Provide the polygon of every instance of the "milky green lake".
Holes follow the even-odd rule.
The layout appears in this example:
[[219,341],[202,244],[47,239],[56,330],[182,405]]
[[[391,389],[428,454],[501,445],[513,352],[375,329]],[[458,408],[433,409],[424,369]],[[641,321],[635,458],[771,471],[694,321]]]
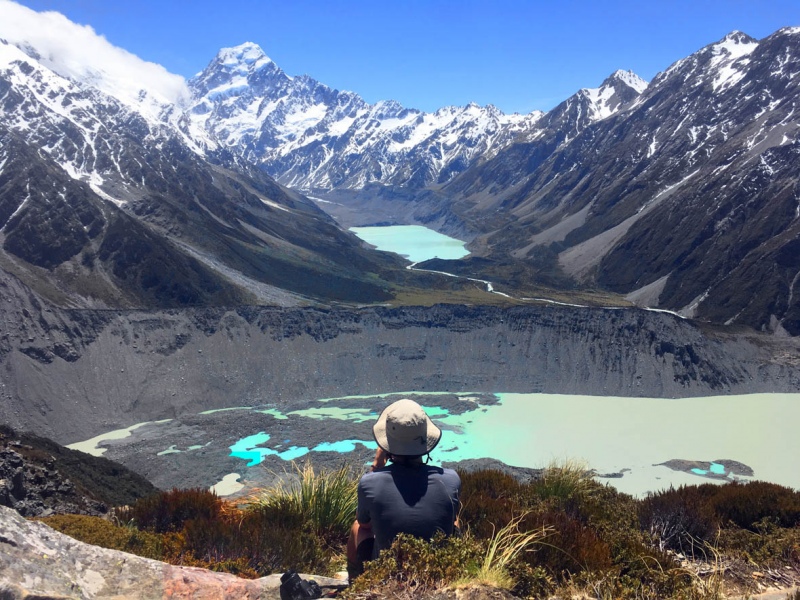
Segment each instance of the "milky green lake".
[[436,258],[447,259],[458,259],[468,255],[469,251],[465,249],[464,242],[447,236],[425,227],[416,225],[405,225],[401,226],[369,227],[354,227],[349,230],[364,241],[374,246],[379,250],[391,252],[404,256],[414,263]]
[[[498,404],[480,405],[457,416],[434,404],[425,407],[430,417],[443,429],[442,440],[430,455],[435,463],[485,457],[494,458],[513,466],[540,468],[566,460],[579,460],[599,474],[622,473],[622,477],[599,479],[628,494],[639,495],[673,486],[722,481],[701,475],[725,475],[720,461],[736,461],[753,468],[754,478],[800,489],[800,436],[796,435],[800,417],[800,394],[773,394],[769,393],[673,399],[514,393],[498,393]],[[240,440],[230,447],[231,455],[242,459],[242,467],[255,466],[271,454],[288,461],[318,452],[359,452],[376,448],[373,439],[332,439],[314,446],[293,445],[286,448],[281,441],[271,439],[268,431],[248,431],[245,426]],[[286,413],[321,420],[336,419],[360,423],[374,420],[388,401],[373,394],[363,407],[353,408],[351,396],[346,407],[337,407],[338,398],[320,399],[319,406]],[[95,454],[101,454],[100,441],[128,437],[143,423],[69,446]],[[660,464],[675,459],[710,463],[707,469],[676,471]],[[267,412],[277,419],[287,418],[279,410],[242,407],[230,410]],[[471,401],[470,393],[458,393],[464,401]],[[161,455],[178,452],[171,445]],[[404,396],[415,398],[416,392],[403,392]]]

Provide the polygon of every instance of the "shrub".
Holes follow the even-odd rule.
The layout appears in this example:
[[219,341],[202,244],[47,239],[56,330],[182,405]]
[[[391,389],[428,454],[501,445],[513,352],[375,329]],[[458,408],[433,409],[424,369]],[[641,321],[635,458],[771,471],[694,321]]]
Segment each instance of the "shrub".
[[527,506],[524,500],[526,487],[511,476],[494,470],[481,470],[472,472],[460,473],[462,484],[459,520],[462,529],[467,529],[478,538],[486,539],[492,535],[495,530],[506,526],[515,514],[521,514]]
[[456,581],[464,578],[471,572],[476,572],[478,563],[482,559],[484,550],[478,541],[468,536],[460,538],[438,534],[431,542],[405,534],[399,534],[389,549],[382,551],[378,558],[365,564],[365,570],[342,596],[344,598],[383,597],[388,596],[388,590],[401,590],[414,596],[421,595],[425,592],[446,587]]
[[343,466],[337,470],[315,472],[311,463],[307,462],[302,468],[296,467],[298,477],[287,484],[280,484],[248,500],[252,506],[276,510],[285,515],[293,514],[312,525],[316,534],[321,537],[329,544],[339,543],[346,539],[355,519],[357,503],[357,481],[349,467]]
[[119,550],[152,559],[161,560],[170,552],[175,541],[156,534],[140,531],[136,528],[119,526],[103,518],[83,515],[57,515],[38,519],[58,531],[85,543],[111,549]]
[[641,528],[652,536],[653,540],[661,550],[670,549],[689,554],[701,549],[714,538],[719,528],[719,520],[710,504],[717,487],[715,484],[704,484],[700,486],[683,486],[648,495],[640,504],[639,515]]
[[117,515],[121,521],[133,521],[139,528],[160,533],[180,531],[186,521],[197,519],[213,520],[220,515],[222,508],[222,502],[216,495],[206,489],[200,488],[182,490],[174,489],[167,492],[163,492],[137,500],[132,507],[118,510]]
[[756,532],[741,528],[724,528],[720,533],[719,545],[721,550],[727,553],[757,564],[772,565],[770,564],[800,563],[800,527],[786,528],[780,527],[768,518],[755,524]]
[[650,533],[662,549],[667,548],[690,553],[701,548],[715,538],[720,528],[739,527],[758,533],[766,519],[781,527],[794,527],[800,524],[800,493],[786,487],[766,482],[751,482],[744,484],[734,482],[723,485],[707,484],[696,486],[685,486],[650,495],[642,501],[639,512],[641,527]]
[[525,560],[532,566],[541,566],[559,580],[564,581],[571,575],[585,571],[601,571],[609,569],[612,564],[610,545],[602,540],[594,529],[564,511],[548,510],[544,513],[529,515],[523,524],[525,530],[539,530],[545,528],[553,532],[538,545],[535,552],[526,556]]
[[183,531],[186,548],[194,556],[211,564],[225,564],[230,561],[243,571],[251,571],[254,575],[262,576],[292,568],[301,571],[321,574],[330,572],[330,557],[324,550],[311,525],[294,512],[272,507],[253,507],[240,511],[233,511],[215,519],[200,519],[188,521]]
[[793,527],[800,524],[800,493],[790,488],[767,482],[755,481],[744,484],[736,482],[717,487],[712,499],[712,506],[722,525],[731,523],[756,532],[756,524],[768,517],[781,527]]

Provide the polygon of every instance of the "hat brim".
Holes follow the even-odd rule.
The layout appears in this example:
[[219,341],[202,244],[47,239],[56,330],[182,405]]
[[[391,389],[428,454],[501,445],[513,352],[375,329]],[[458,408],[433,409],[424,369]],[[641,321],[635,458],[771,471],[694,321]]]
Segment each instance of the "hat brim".
[[441,430],[433,423],[429,417],[425,413],[426,425],[426,442],[425,451],[420,452],[420,444],[416,443],[402,441],[387,435],[387,413],[392,404],[384,409],[373,427],[373,434],[378,446],[390,454],[398,456],[422,456],[432,451],[437,445],[441,438]]

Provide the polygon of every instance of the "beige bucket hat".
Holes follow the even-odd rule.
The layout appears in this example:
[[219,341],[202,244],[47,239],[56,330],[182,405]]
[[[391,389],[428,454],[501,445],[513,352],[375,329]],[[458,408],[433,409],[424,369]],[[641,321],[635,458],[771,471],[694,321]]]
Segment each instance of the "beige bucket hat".
[[408,399],[401,399],[391,404],[384,409],[373,428],[373,434],[378,445],[390,454],[400,456],[421,456],[431,451],[439,443],[441,436],[441,431],[428,417],[421,406],[415,401]]

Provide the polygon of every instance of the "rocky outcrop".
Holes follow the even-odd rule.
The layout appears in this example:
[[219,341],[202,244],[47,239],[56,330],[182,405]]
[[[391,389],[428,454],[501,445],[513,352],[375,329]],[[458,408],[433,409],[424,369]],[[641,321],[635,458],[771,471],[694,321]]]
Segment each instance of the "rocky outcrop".
[[155,493],[156,488],[142,477],[115,463],[104,458],[89,456],[83,453],[67,449],[49,440],[28,434],[15,432],[4,425],[0,425],[0,506],[10,507],[26,517],[45,516],[56,513],[65,513],[98,515],[106,513],[110,506],[129,504],[143,496]]
[[61,479],[51,463],[40,466],[27,466],[20,454],[8,448],[1,448],[0,453],[0,505],[12,508],[25,516],[41,516],[50,514],[57,510],[61,512],[99,514],[106,512],[107,508],[103,504],[84,497],[77,493],[73,484],[67,479]]
[[[11,509],[0,507],[0,597],[4,600],[90,599],[143,600],[168,598],[194,600],[214,599],[269,600],[279,598],[280,575],[273,575],[256,580],[239,579],[235,576],[196,568],[174,566],[113,550],[104,549],[77,541],[53,530],[42,523],[27,521]],[[342,581],[313,577],[321,585],[340,585]]]

